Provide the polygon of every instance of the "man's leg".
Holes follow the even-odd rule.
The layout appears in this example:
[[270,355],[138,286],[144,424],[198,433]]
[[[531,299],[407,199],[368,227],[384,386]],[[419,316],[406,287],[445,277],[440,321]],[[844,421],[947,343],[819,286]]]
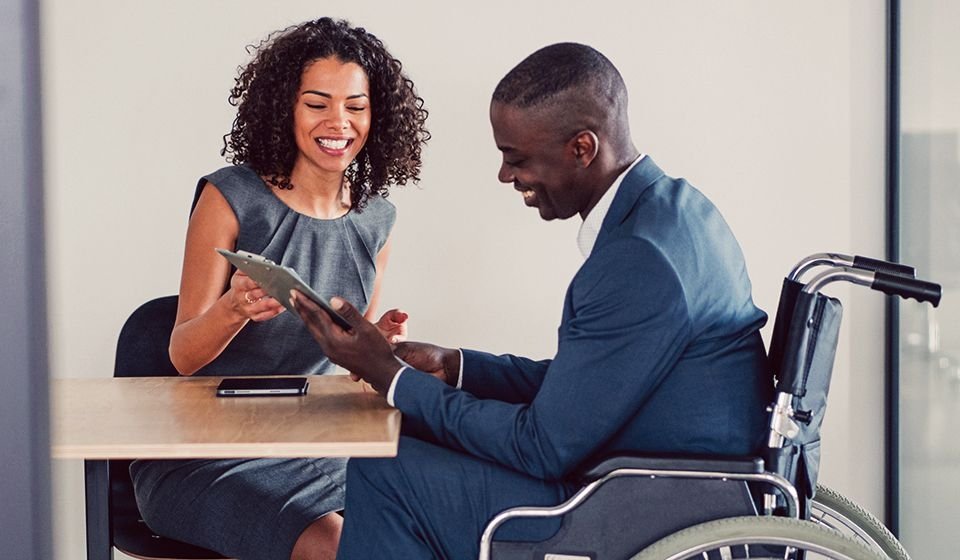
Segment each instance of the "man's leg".
[[[352,459],[348,464],[345,520],[338,557],[344,560],[390,558],[417,558],[471,559],[477,557],[481,533],[489,519],[502,510],[519,505],[555,505],[565,500],[571,491],[564,484],[545,482],[479,459],[409,437],[401,437],[397,457],[386,459]],[[558,526],[557,522],[531,521],[513,522],[497,533],[498,538],[540,540],[552,534]]]

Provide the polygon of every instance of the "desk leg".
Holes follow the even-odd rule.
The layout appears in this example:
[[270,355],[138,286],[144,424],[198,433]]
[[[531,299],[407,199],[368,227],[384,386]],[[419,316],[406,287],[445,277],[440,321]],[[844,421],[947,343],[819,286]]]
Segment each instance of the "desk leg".
[[111,560],[112,556],[111,546],[109,510],[109,460],[85,460],[85,485],[87,560]]

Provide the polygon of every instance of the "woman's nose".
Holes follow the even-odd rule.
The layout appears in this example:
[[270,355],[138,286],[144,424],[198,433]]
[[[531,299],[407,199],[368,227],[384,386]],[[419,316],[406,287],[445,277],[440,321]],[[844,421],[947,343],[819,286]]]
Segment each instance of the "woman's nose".
[[346,112],[341,109],[334,109],[330,114],[326,124],[330,130],[334,130],[341,131],[347,129],[349,126],[349,121]]

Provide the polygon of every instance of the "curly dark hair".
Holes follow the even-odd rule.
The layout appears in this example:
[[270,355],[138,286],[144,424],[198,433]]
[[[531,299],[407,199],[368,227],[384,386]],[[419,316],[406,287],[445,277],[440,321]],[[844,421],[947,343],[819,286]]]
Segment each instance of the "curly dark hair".
[[409,181],[417,183],[419,179],[422,146],[431,136],[424,126],[428,113],[412,82],[403,72],[401,62],[391,56],[381,41],[363,28],[353,27],[346,21],[324,17],[271,33],[258,45],[246,48],[255,58],[241,69],[227,100],[238,109],[230,133],[224,136],[224,147],[221,152],[231,163],[248,165],[275,187],[285,189],[293,188],[289,178],[298,154],[293,128],[293,113],[303,71],[315,60],[333,57],[344,63],[355,63],[364,69],[369,82],[372,122],[366,144],[346,171],[355,210],[362,210],[371,196],[387,196],[388,185],[404,185]]

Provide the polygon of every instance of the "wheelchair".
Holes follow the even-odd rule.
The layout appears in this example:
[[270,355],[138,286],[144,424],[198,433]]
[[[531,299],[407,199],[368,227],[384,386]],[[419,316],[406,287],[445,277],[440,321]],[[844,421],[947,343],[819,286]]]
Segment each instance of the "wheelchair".
[[[607,458],[580,475],[582,487],[564,503],[551,507],[516,507],[503,511],[489,521],[481,537],[479,560],[591,560],[631,558],[635,560],[759,559],[909,560],[909,556],[893,535],[867,511],[836,492],[817,484],[820,450],[820,430],[826,406],[842,313],[841,301],[820,293],[825,286],[842,280],[891,295],[939,305],[942,290],[938,284],[916,279],[913,267],[870,258],[832,253],[818,253],[801,260],[784,280],[770,344],[769,365],[776,398],[766,409],[770,414],[765,447],[754,456],[734,457],[637,454]],[[559,529],[548,539],[538,542],[497,541],[494,534],[506,522],[519,519],[559,520]],[[801,280],[813,270],[819,270],[807,283]]]

